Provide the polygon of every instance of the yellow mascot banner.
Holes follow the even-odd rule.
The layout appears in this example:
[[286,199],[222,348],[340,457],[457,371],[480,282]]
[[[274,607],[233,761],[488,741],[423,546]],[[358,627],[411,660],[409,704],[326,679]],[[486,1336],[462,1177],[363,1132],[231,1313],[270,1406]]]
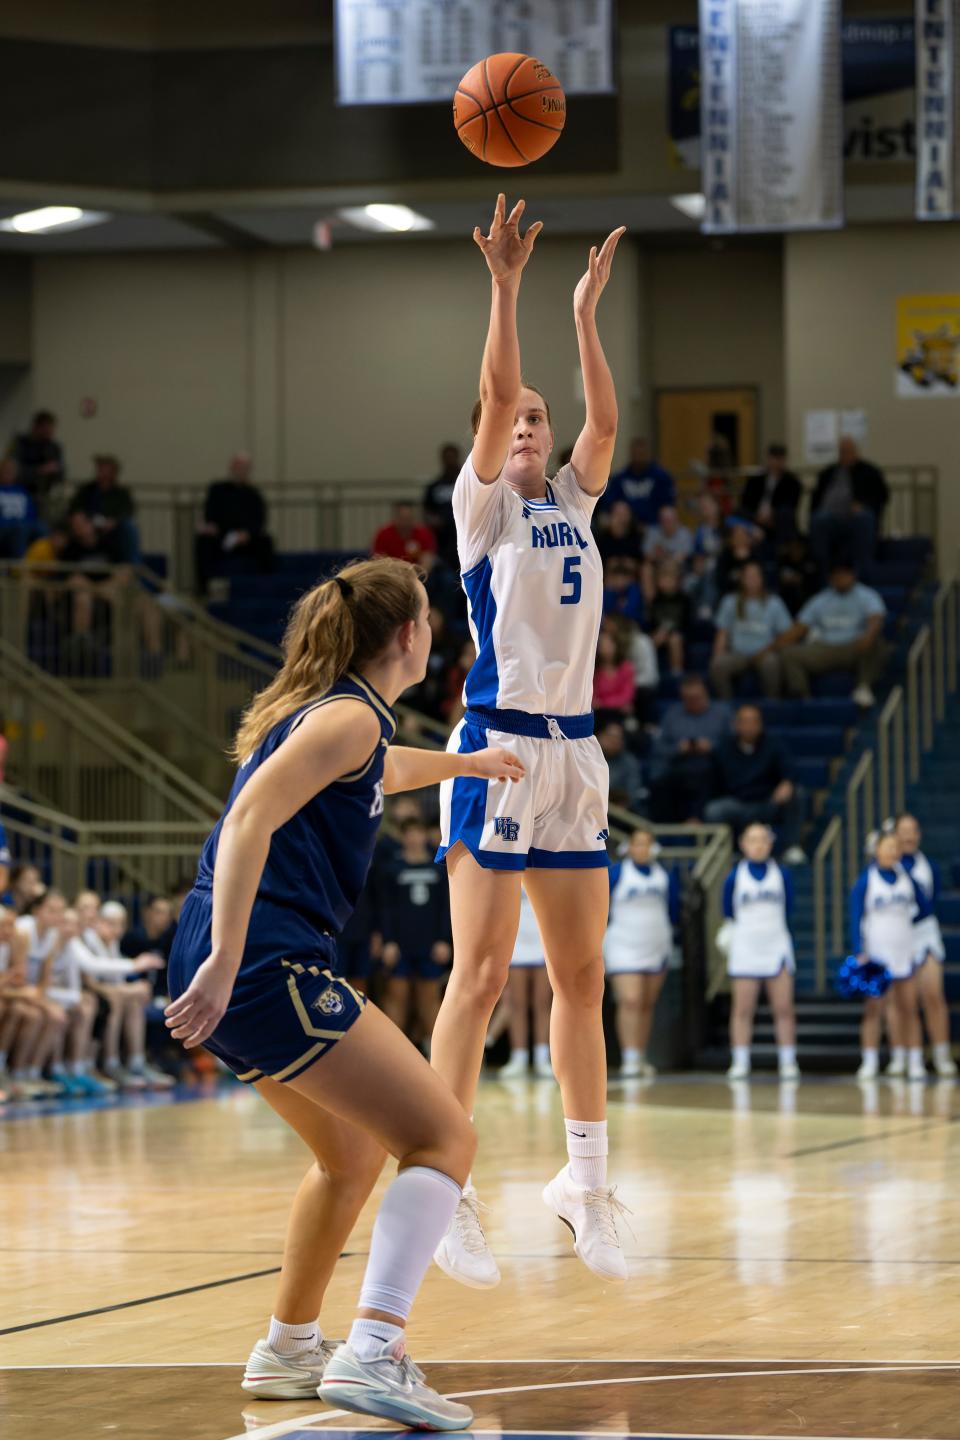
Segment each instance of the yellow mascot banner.
[[905,398],[960,396],[960,294],[928,294],[898,297],[896,313],[896,395]]

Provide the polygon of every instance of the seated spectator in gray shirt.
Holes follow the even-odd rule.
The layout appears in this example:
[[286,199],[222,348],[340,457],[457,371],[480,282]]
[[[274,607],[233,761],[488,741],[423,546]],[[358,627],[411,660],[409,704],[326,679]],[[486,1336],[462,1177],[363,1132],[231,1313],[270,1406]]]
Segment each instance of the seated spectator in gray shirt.
[[876,702],[872,687],[881,673],[885,659],[883,631],[886,612],[883,600],[876,591],[858,582],[852,565],[845,560],[832,564],[828,586],[805,603],[791,628],[782,638],[782,660],[786,687],[789,694],[802,697],[809,695],[809,676],[840,670],[854,670],[858,681],[851,697],[860,706],[867,709]]
[[771,699],[779,696],[781,683],[781,663],[778,651],[778,639],[791,629],[792,618],[783,600],[767,592],[762,565],[755,561],[749,561],[741,568],[737,593],[724,596],[715,615],[716,634],[710,668],[711,680],[718,697],[732,699],[734,679],[752,668],[758,675],[764,695]]
[[729,707],[725,703],[712,700],[702,677],[688,674],[680,685],[680,701],[667,709],[653,751],[651,797],[653,818],[664,823],[676,823],[702,818],[704,806],[711,796],[714,784],[713,753],[720,742],[730,733],[731,719]]

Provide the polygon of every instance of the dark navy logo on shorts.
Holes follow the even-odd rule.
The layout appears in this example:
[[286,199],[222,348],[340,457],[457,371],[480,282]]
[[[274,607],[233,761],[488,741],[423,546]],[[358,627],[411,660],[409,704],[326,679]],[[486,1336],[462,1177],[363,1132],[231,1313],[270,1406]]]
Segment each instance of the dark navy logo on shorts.
[[323,1014],[328,1016],[339,1015],[344,1011],[344,1002],[342,997],[336,989],[331,986],[326,989],[316,1000],[312,1002],[312,1006]]
[[508,842],[515,842],[519,839],[520,824],[510,817],[495,817],[494,824],[496,835]]
[[609,831],[606,829],[602,829],[597,836],[597,840],[606,842],[609,841]]

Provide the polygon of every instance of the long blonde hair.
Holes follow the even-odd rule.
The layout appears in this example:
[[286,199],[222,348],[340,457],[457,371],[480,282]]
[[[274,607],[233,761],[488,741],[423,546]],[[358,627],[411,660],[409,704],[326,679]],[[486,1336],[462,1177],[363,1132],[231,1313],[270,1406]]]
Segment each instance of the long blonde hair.
[[251,700],[244,713],[229,754],[238,763],[253,752],[279,721],[328,691],[347,670],[368,663],[382,653],[400,626],[419,617],[422,600],[420,589],[421,572],[409,562],[383,557],[351,562],[332,577],[301,596],[291,613],[282,644],[284,662],[274,679]]

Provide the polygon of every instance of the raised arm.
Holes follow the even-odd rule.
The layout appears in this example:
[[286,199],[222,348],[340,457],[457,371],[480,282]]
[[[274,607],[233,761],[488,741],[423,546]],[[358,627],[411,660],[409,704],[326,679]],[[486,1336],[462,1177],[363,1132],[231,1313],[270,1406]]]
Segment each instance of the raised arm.
[[521,238],[518,224],[526,206],[522,199],[505,219],[505,195],[499,194],[493,219],[487,237],[476,227],[472,238],[484,254],[491,276],[492,290],[490,320],[482,362],[480,381],[481,417],[473,448],[473,464],[480,481],[491,483],[498,478],[507,458],[521,385],[520,353],[517,326],[517,300],[521,275],[542,225],[535,221]]
[[615,447],[618,421],[618,410],[615,387],[601,344],[596,322],[596,307],[610,274],[614,253],[626,227],[620,227],[609,235],[598,253],[596,246],[591,247],[587,270],[577,286],[574,297],[574,310],[586,407],[586,422],[573,450],[572,462],[581,490],[592,496],[599,496],[606,486]]

